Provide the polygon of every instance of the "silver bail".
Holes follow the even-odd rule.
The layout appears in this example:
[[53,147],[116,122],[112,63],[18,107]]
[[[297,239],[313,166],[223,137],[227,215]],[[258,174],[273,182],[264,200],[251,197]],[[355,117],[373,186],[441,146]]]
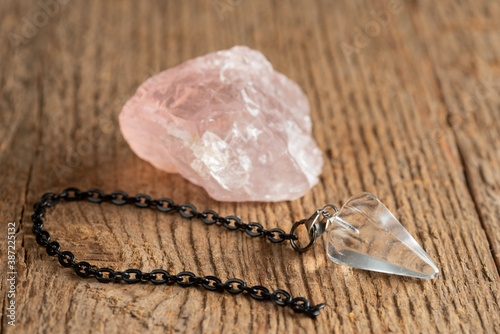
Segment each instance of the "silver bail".
[[290,234],[295,235],[295,231],[300,225],[304,224],[308,232],[310,237],[310,241],[305,247],[301,247],[297,245],[294,239],[290,240],[292,246],[295,250],[299,252],[303,252],[310,248],[315,242],[317,238],[321,236],[329,227],[330,223],[339,211],[339,209],[335,205],[329,204],[318,210],[317,210],[307,219],[305,219],[295,222],[291,230]]

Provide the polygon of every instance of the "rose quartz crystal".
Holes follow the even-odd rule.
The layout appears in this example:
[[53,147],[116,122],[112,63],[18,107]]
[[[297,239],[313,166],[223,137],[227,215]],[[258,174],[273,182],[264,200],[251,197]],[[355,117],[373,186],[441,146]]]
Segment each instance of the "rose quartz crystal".
[[214,199],[222,201],[277,201],[298,199],[317,183],[323,164],[322,154],[311,134],[311,123],[308,100],[298,85],[280,73],[274,71],[271,64],[260,52],[241,46],[237,46],[230,49],[209,54],[189,61],[151,77],[139,87],[136,93],[124,106],[119,117],[120,125],[124,137],[136,154],[156,167],[167,172],[178,173],[195,184],[202,186]]

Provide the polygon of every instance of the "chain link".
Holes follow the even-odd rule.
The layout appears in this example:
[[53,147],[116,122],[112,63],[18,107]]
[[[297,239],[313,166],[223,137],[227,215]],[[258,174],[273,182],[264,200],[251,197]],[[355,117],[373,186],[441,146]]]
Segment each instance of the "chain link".
[[59,263],[65,267],[72,267],[77,275],[84,278],[93,276],[101,283],[122,282],[133,284],[146,281],[158,285],[164,284],[169,285],[176,284],[184,288],[194,286],[201,286],[210,291],[227,292],[234,295],[244,293],[257,300],[269,300],[279,306],[289,306],[294,312],[306,314],[314,319],[326,304],[310,305],[308,300],[302,297],[292,298],[290,294],[282,289],[271,292],[265,286],[248,286],[241,279],[231,278],[224,283],[218,278],[214,276],[208,276],[200,277],[189,271],[185,271],[174,275],[163,269],[157,269],[150,272],[143,272],[138,269],[128,269],[124,271],[116,271],[110,268],[97,268],[84,261],[78,262],[70,251],[61,251],[61,245],[56,241],[51,239],[50,233],[42,229],[46,208],[56,205],[60,200],[69,201],[76,201],[87,200],[94,203],[110,202],[115,205],[133,204],[140,208],[151,208],[163,212],[175,211],[185,218],[197,218],[207,225],[218,224],[230,230],[242,230],[252,237],[263,237],[274,243],[281,243],[287,240],[298,240],[297,236],[293,234],[287,234],[282,229],[276,228],[269,230],[264,229],[262,225],[254,222],[247,224],[242,222],[240,218],[236,216],[223,217],[213,210],[198,211],[194,205],[187,203],[179,205],[169,198],[163,198],[156,200],[145,194],[139,194],[135,196],[128,196],[126,192],[116,191],[106,195],[100,189],[91,189],[87,191],[81,191],[76,188],[66,188],[61,194],[47,193],[42,196],[41,201],[34,204],[34,214],[32,215],[33,227],[32,231],[36,236],[36,242],[41,246],[45,247],[47,254],[58,257]]

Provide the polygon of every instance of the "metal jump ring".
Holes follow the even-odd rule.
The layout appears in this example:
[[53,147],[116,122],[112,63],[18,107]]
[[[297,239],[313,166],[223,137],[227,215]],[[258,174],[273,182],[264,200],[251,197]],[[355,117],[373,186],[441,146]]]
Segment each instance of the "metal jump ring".
[[[316,238],[316,233],[310,233],[311,239],[309,243],[309,244],[304,247],[301,247],[297,245],[294,239],[290,239],[291,244],[294,250],[300,253],[304,252],[305,251],[311,247],[315,242],[317,237]],[[298,227],[299,226],[305,223],[307,219],[303,219],[294,223],[290,232],[290,234],[295,235],[295,232]]]

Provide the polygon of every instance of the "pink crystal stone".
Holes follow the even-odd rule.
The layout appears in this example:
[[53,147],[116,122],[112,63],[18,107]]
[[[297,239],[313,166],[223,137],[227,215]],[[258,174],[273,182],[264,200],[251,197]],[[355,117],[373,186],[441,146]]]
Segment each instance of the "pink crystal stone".
[[134,96],[128,100],[119,116],[120,127],[124,137],[136,154],[156,167],[167,172],[178,173],[193,183],[203,187],[214,199],[221,201],[275,201],[292,200],[301,197],[316,184],[323,165],[322,155],[311,133],[311,121],[308,99],[298,85],[274,69],[267,59],[259,52],[242,46],[237,46],[230,49],[209,54],[193,59],[150,78],[141,85]]

